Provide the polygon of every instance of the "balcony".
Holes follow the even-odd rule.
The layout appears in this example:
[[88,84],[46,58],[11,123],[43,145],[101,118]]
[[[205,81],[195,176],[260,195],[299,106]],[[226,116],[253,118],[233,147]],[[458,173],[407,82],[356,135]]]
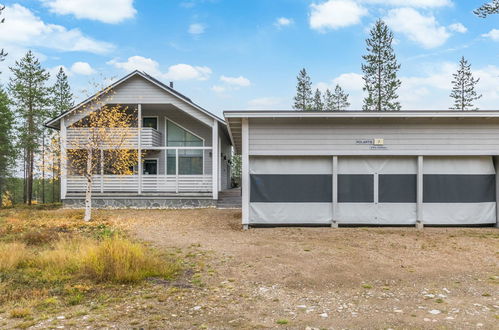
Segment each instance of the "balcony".
[[[112,144],[119,143],[122,148],[138,148],[138,128],[108,128],[108,130],[115,131],[114,135],[112,131],[107,135],[112,136],[116,136],[117,141],[108,143],[110,145],[102,145],[101,148],[112,147]],[[91,135],[92,128],[68,128],[66,137],[67,141],[67,148],[76,148],[79,146],[83,146],[87,144]],[[149,147],[157,147],[161,146],[162,134],[158,131],[156,129],[147,127],[141,129],[141,137],[142,141],[141,146],[145,149]],[[123,139],[125,140],[124,142],[120,141]]]

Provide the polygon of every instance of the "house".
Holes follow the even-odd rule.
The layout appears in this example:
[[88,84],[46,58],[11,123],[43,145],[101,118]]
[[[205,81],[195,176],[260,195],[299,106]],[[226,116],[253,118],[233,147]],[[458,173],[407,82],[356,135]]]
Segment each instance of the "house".
[[372,112],[346,111],[340,112],[252,111],[224,111],[235,150],[242,155],[242,221],[244,228],[254,225],[277,225],[306,224],[338,226],[344,224],[408,225],[472,225],[497,223],[497,189],[499,182],[499,111],[418,111]]
[[[78,207],[83,205],[86,183],[85,177],[76,175],[72,170],[71,161],[67,156],[67,149],[75,145],[74,141],[84,141],[89,132],[82,124],[90,111],[95,111],[91,104],[100,96],[104,99],[103,103],[123,107],[124,111],[133,110],[137,119],[134,127],[127,128],[134,133],[124,147],[138,150],[138,160],[132,175],[115,175],[107,172],[104,165],[94,176],[93,189],[93,205],[99,207],[151,207],[155,208],[172,207],[202,207],[213,206],[218,198],[218,192],[230,187],[230,164],[232,146],[224,120],[207,111],[174,89],[172,84],[168,86],[143,72],[134,71],[111,85],[105,90],[113,92],[100,95],[94,95],[72,109],[49,121],[46,126],[60,130],[61,152],[63,163],[61,167],[61,199],[66,207]],[[106,146],[103,145],[100,154],[105,152]]]

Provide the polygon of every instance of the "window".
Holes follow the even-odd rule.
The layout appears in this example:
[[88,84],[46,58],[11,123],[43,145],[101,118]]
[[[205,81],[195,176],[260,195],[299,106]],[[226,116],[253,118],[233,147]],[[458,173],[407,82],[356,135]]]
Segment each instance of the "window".
[[[181,127],[170,121],[167,121],[167,146],[180,147],[201,147],[204,145],[204,141],[200,138],[187,131]],[[178,160],[179,168],[178,173],[182,175],[192,175],[203,174],[203,150],[179,150],[178,153],[179,158]],[[171,175],[176,174],[176,150],[168,150],[167,157],[167,174]]]
[[158,128],[157,117],[143,117],[143,125],[141,125],[145,128],[153,128],[157,130]]
[[143,165],[143,174],[148,175],[157,175],[158,161],[155,159],[145,159]]

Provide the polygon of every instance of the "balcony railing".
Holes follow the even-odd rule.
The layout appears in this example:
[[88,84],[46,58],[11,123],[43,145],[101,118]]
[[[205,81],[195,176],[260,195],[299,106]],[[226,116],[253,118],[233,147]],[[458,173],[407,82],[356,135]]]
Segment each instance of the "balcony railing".
[[[108,128],[108,130],[114,130],[116,134],[111,133],[105,135],[116,136],[116,141],[111,141],[107,143],[108,145],[99,146],[103,148],[114,146],[113,144],[119,143],[122,148],[138,148],[138,129],[132,127],[130,128]],[[78,128],[68,128],[66,137],[68,148],[83,146],[88,143],[92,128]],[[161,133],[153,128],[145,127],[141,129],[142,148],[153,147],[157,147],[161,146]]]
[[[142,181],[141,188],[142,193],[204,193],[212,191],[212,175],[142,175],[141,180]],[[136,193],[139,189],[139,175],[93,175],[92,191],[98,193]],[[67,181],[67,193],[84,193],[86,190],[86,178],[82,176],[68,176]]]

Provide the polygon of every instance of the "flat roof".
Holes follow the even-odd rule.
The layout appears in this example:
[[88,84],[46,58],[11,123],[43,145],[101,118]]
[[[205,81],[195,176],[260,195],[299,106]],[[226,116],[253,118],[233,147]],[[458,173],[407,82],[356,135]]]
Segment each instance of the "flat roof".
[[406,117],[423,118],[441,117],[462,118],[491,117],[499,117],[499,110],[462,111],[450,110],[412,110],[390,111],[363,111],[359,110],[337,111],[308,111],[286,110],[279,111],[269,110],[231,110],[229,111],[224,111],[224,118],[307,118],[327,118],[331,117],[338,118],[355,118],[359,117],[364,118],[402,118]]
[[244,118],[280,118],[284,119],[291,118],[339,118],[337,119],[374,118],[382,119],[391,118],[424,118],[428,119],[437,118],[454,118],[458,119],[473,118],[499,118],[499,110],[460,111],[452,110],[417,110],[385,111],[364,111],[358,110],[336,111],[309,111],[287,110],[231,110],[222,112],[226,120],[229,133],[233,145],[238,153],[240,152],[242,140],[241,131],[241,120]]

